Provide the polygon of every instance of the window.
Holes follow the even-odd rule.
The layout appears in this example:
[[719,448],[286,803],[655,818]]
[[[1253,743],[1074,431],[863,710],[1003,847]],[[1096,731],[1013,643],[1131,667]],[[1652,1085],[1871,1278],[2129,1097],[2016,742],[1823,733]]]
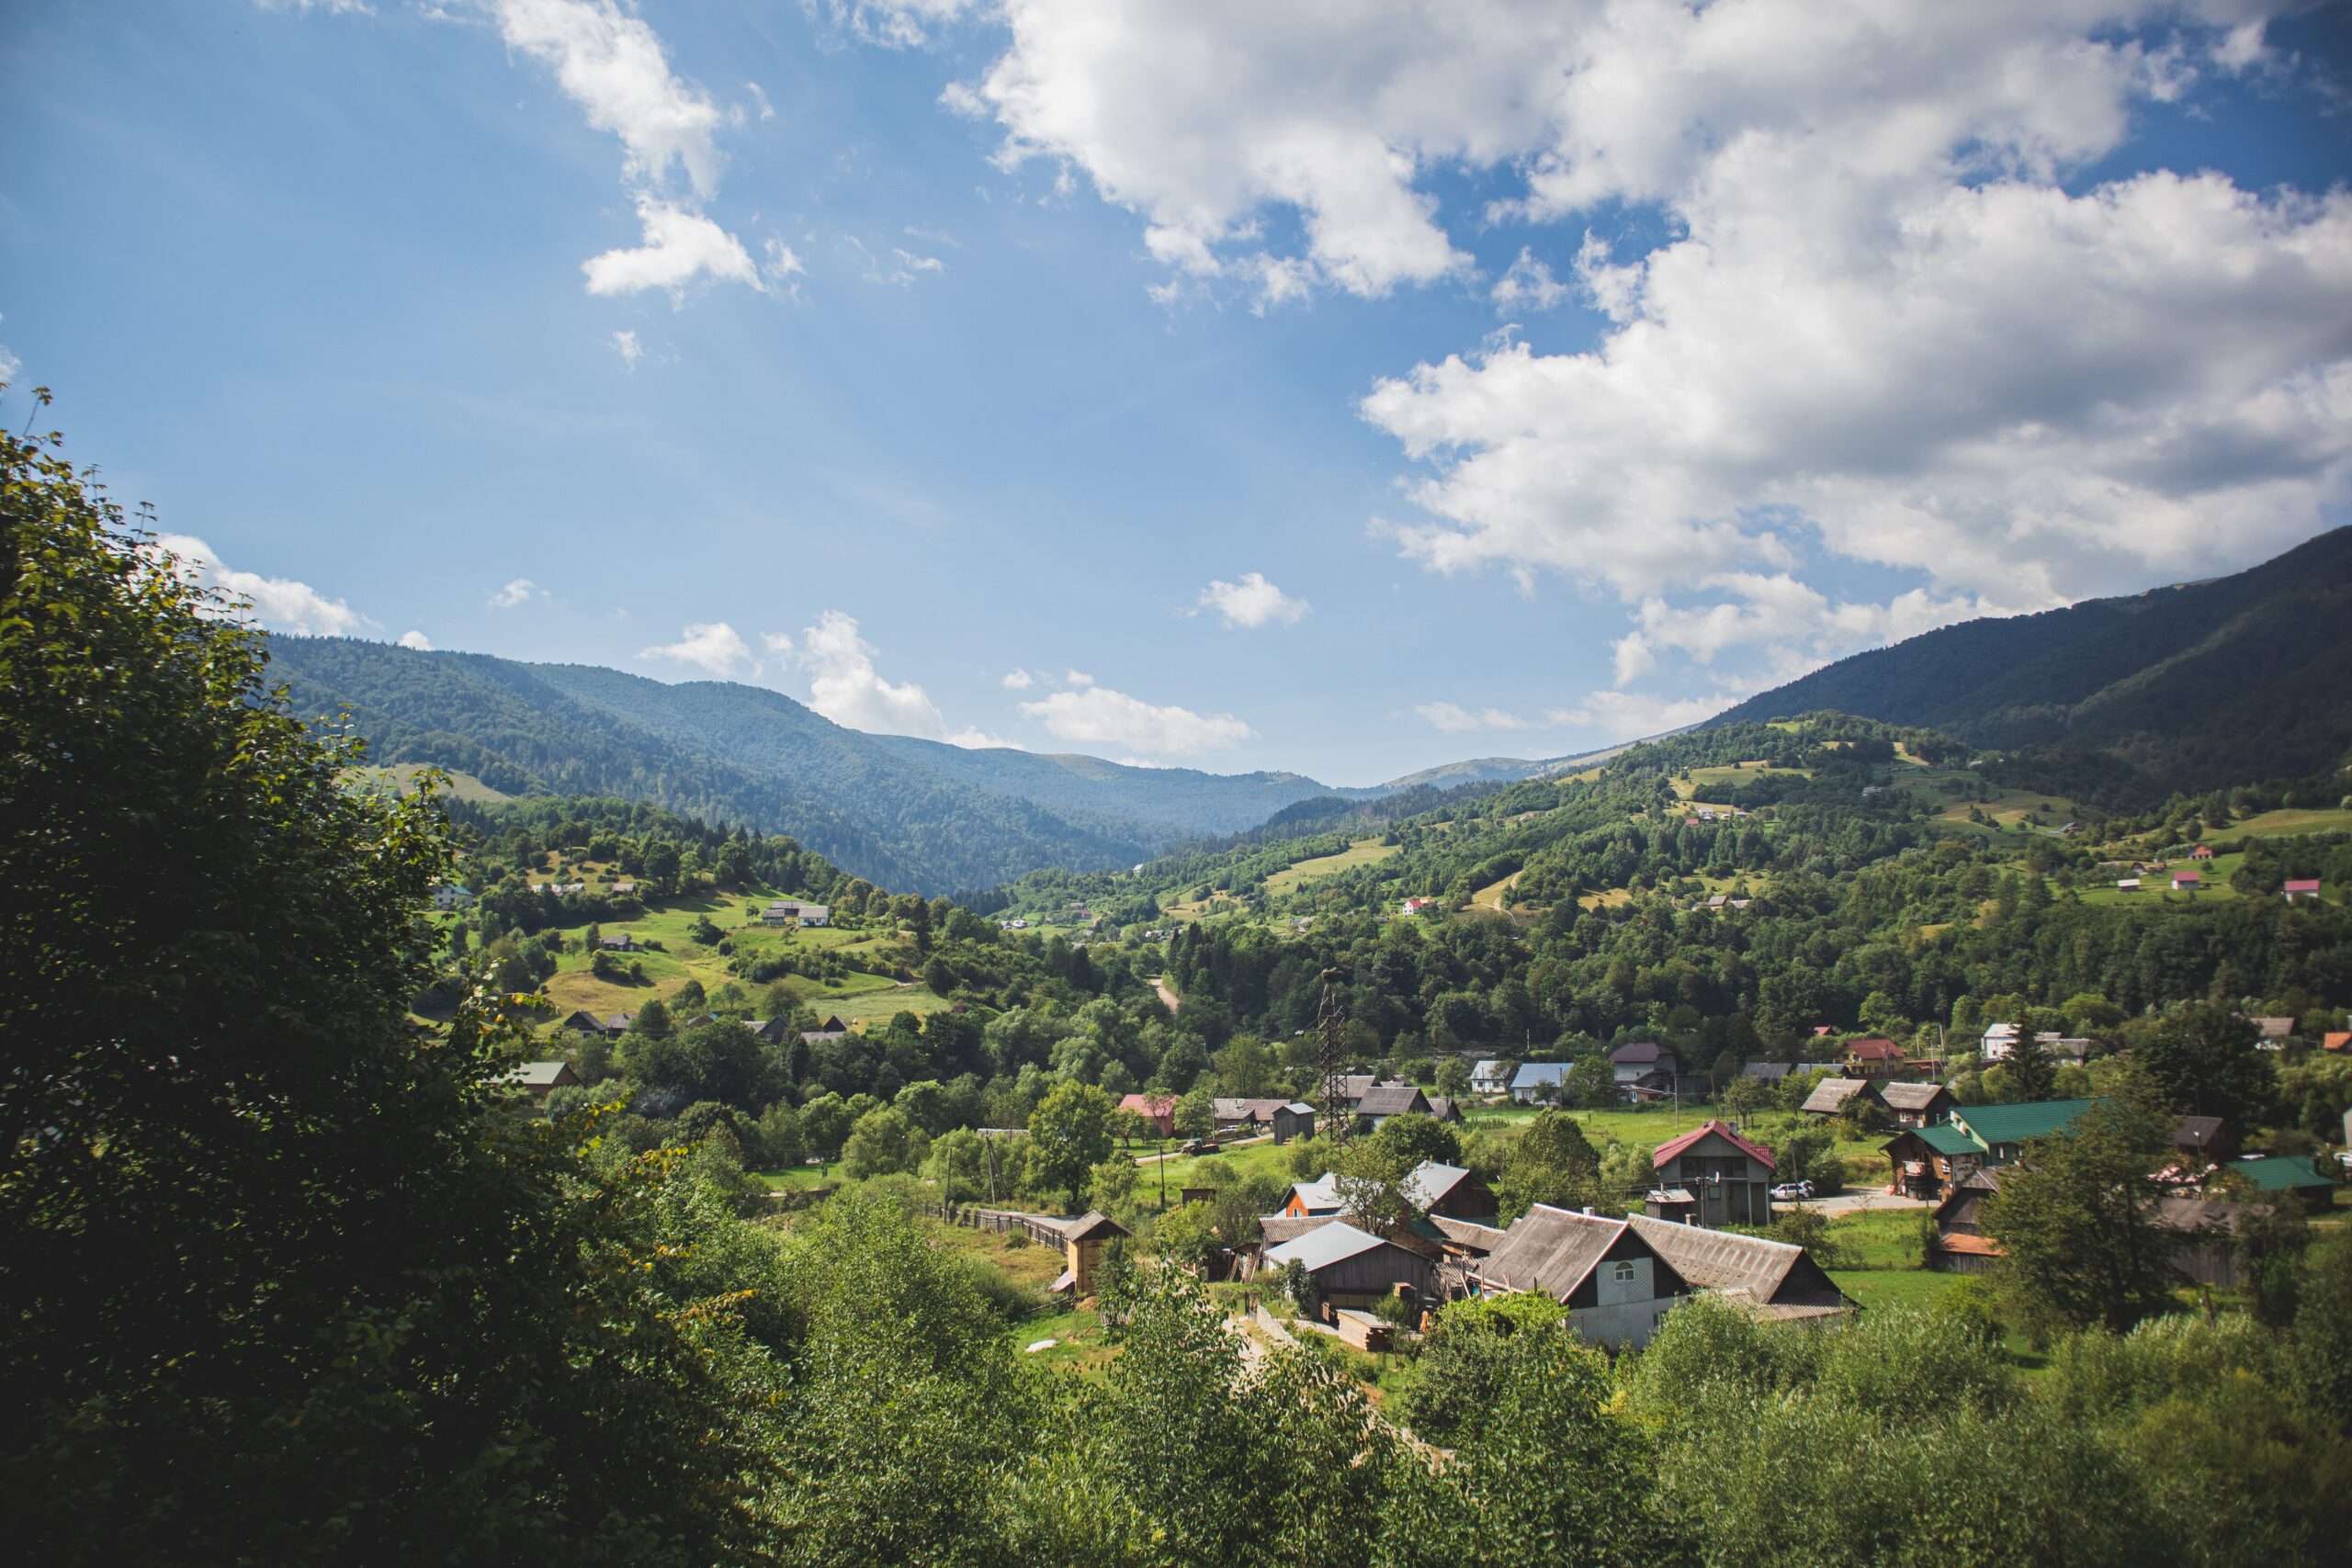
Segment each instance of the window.
[[1636,1272],[1635,1264],[1630,1260],[1622,1260],[1614,1263],[1614,1278],[1617,1282],[1623,1284],[1632,1283],[1634,1280]]

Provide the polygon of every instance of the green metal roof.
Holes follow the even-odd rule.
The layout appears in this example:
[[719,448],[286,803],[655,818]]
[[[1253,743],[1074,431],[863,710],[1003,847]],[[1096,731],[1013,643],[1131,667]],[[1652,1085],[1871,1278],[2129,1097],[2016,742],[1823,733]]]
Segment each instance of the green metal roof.
[[1917,1137],[1938,1154],[1948,1156],[1962,1154],[1980,1154],[1984,1151],[1977,1143],[1947,1123],[1939,1123],[1910,1131],[1910,1135]]
[[2067,1100],[2029,1103],[1962,1107],[1953,1111],[1953,1124],[1962,1126],[1975,1143],[1989,1149],[1992,1145],[2018,1143],[2061,1132],[2095,1101],[2090,1100]]
[[2323,1188],[2332,1189],[2335,1184],[2332,1178],[2316,1170],[2310,1159],[2287,1156],[2271,1156],[2260,1158],[2233,1160],[2222,1164],[2221,1170],[2242,1178],[2258,1189],[2266,1190],[2283,1190]]

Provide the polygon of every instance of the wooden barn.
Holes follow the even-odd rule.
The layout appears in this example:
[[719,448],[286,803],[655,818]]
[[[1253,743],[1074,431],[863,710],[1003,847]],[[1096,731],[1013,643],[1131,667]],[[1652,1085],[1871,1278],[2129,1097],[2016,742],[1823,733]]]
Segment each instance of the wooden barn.
[[1336,1219],[1280,1244],[1267,1247],[1263,1254],[1263,1271],[1274,1273],[1295,1260],[1313,1279],[1319,1300],[1334,1308],[1367,1309],[1406,1288],[1416,1308],[1430,1298],[1435,1277],[1431,1258]]

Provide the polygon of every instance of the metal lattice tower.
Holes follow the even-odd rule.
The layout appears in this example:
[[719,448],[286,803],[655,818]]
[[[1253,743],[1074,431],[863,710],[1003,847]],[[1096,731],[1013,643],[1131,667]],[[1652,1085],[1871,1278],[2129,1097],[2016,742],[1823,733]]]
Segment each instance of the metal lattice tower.
[[1353,1121],[1347,1094],[1345,1041],[1346,1014],[1340,992],[1340,971],[1332,967],[1322,972],[1322,987],[1317,1026],[1318,1037],[1317,1063],[1322,1080],[1321,1094],[1326,1135],[1337,1143],[1348,1140]]

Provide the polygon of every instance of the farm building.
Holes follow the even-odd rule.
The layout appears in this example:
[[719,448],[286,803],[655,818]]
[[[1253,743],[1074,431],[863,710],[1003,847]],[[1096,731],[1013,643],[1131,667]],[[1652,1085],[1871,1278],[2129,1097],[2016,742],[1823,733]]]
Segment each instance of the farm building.
[[2201,885],[2201,874],[2195,868],[2187,868],[2173,872],[2170,884],[2175,891],[2198,891]]
[[1746,1139],[1721,1122],[1713,1120],[1659,1146],[1653,1161],[1660,1184],[1686,1190],[1698,1200],[1695,1213],[1686,1216],[1698,1225],[1748,1224],[1761,1226],[1770,1223],[1770,1190],[1774,1164],[1769,1150]]
[[1277,1108],[1270,1118],[1274,1144],[1287,1144],[1291,1139],[1313,1136],[1317,1111],[1312,1106],[1297,1101],[1291,1101]]
[[1662,1318],[1691,1288],[1630,1222],[1537,1204],[1508,1229],[1500,1244],[1473,1269],[1475,1281],[1484,1292],[1541,1292],[1568,1307],[1570,1320],[1587,1341],[1612,1349],[1646,1345]]
[[1858,1078],[1881,1078],[1893,1076],[1903,1059],[1903,1052],[1891,1040],[1882,1037],[1867,1037],[1849,1042],[1843,1061],[1849,1077]]
[[1429,1096],[1428,1100],[1428,1114],[1434,1120],[1445,1122],[1459,1123],[1463,1119],[1460,1101],[1455,1099],[1439,1096]]
[[544,1101],[555,1088],[578,1085],[582,1081],[569,1064],[560,1060],[526,1062],[518,1066],[503,1076],[503,1081],[528,1089],[537,1100]]
[[2220,1116],[2183,1116],[2170,1139],[2179,1163],[2187,1169],[2200,1169],[2212,1163],[2232,1157],[2236,1151],[2234,1138],[2229,1134],[2226,1122]]
[[1157,1135],[1162,1138],[1172,1136],[1174,1132],[1173,1117],[1178,1097],[1170,1093],[1157,1094],[1131,1093],[1122,1097],[1116,1109],[1132,1112],[1141,1117],[1153,1127]]
[[1899,1126],[1919,1127],[1943,1122],[1958,1103],[1942,1085],[1931,1083],[1893,1083],[1879,1087],[1878,1096]]
[[1394,1116],[1408,1114],[1429,1115],[1429,1101],[1418,1087],[1407,1083],[1376,1085],[1369,1089],[1356,1102],[1353,1108],[1358,1120],[1376,1129]]
[[2283,898],[2290,903],[2300,898],[2316,900],[2320,897],[2322,886],[2320,878],[2305,879],[2289,879],[2283,884]]
[[[2237,1211],[2235,1204],[2197,1198],[2171,1197],[2158,1201],[2153,1217],[2157,1226],[2176,1235],[2177,1247],[2169,1260],[2173,1269],[2188,1280],[2222,1288],[2233,1288],[2238,1282],[2233,1239]],[[1999,1190],[2003,1171],[1996,1168],[1975,1171],[1939,1205],[1934,1213],[1938,1235],[1928,1253],[1928,1267],[1938,1271],[1974,1274],[1992,1272],[2006,1255],[1999,1244],[1984,1230],[1984,1207]]]
[[1657,1220],[1645,1215],[1629,1217],[1629,1224],[1691,1288],[1716,1292],[1774,1319],[1823,1317],[1850,1311],[1853,1305],[1804,1247],[1793,1244]]
[[1253,1132],[1265,1130],[1271,1126],[1274,1112],[1289,1102],[1283,1098],[1252,1098],[1220,1096],[1213,1098],[1212,1111],[1215,1123],[1220,1131]]
[[1846,1111],[1849,1101],[1858,1097],[1875,1100],[1878,1096],[1874,1086],[1863,1078],[1849,1077],[1831,1077],[1819,1080],[1801,1107],[1802,1111],[1823,1116],[1834,1116]]
[[2322,1170],[2311,1156],[2245,1156],[2222,1164],[2216,1175],[2224,1189],[2242,1182],[2259,1194],[2292,1195],[2314,1212],[2332,1206],[2336,1182],[2335,1177]]
[[813,1044],[831,1040],[840,1040],[848,1033],[848,1025],[836,1016],[828,1016],[815,1030],[803,1032],[801,1037],[804,1042]]
[[1295,1260],[1312,1278],[1318,1299],[1336,1309],[1367,1308],[1407,1289],[1417,1305],[1430,1297],[1435,1269],[1429,1258],[1341,1221],[1333,1221],[1265,1250],[1262,1262],[1268,1270],[1278,1270]]
[[571,1032],[586,1038],[611,1037],[626,1032],[629,1021],[629,1015],[616,1014],[610,1020],[599,1017],[584,1010],[577,1010],[565,1017],[557,1027],[559,1032]]
[[2199,843],[2193,847],[2189,853],[2189,858],[2196,861],[2210,861],[2215,858],[2215,851],[2209,844]]
[[1750,1062],[1741,1068],[1741,1077],[1776,1083],[1785,1079],[1794,1069],[1791,1064],[1776,1062]]
[[973,1221],[979,1229],[1001,1233],[1018,1233],[1063,1251],[1067,1267],[1049,1288],[1057,1293],[1068,1292],[1080,1298],[1091,1294],[1103,1262],[1132,1234],[1116,1221],[1094,1210],[1079,1216],[1058,1217],[1001,1210],[979,1209],[973,1211]]
[[1490,1223],[1499,1212],[1496,1193],[1481,1178],[1467,1168],[1426,1159],[1408,1175],[1405,1183],[1406,1195],[1424,1215]]

